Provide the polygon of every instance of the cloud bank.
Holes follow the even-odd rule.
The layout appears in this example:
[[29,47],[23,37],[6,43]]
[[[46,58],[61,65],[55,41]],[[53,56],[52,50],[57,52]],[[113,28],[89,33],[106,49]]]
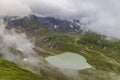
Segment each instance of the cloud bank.
[[82,25],[82,26],[90,30],[100,33],[104,35],[120,38],[120,21],[120,1],[118,0],[1,0],[0,3],[0,12],[1,10],[0,16],[23,16],[31,14],[36,14],[42,16],[49,16],[66,19],[70,19],[77,18],[81,20],[81,22],[80,23],[85,25]]
[[36,52],[35,52],[33,48],[34,48],[34,45],[28,40],[26,35],[23,33],[16,33],[14,29],[8,30],[5,28],[6,26],[4,22],[2,21],[4,20],[0,20],[0,58],[2,58],[15,63],[18,64],[23,67],[29,70],[35,70],[37,73],[37,71],[40,72],[40,60],[43,60],[39,57],[38,56]]
[[31,11],[28,5],[27,5],[20,0],[0,0],[0,16],[23,16],[27,15],[31,13]]

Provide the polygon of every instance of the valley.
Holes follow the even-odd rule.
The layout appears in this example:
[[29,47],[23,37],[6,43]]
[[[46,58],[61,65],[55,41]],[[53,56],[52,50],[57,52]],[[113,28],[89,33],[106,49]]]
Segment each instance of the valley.
[[[57,24],[52,22],[48,23],[47,22],[47,18],[42,18],[42,20],[45,20],[45,23],[41,21],[41,17],[33,16],[29,16],[31,17],[25,17],[21,19],[5,20],[6,22],[7,20],[7,24],[5,28],[8,32],[12,30],[13,29],[16,31],[9,36],[14,37],[14,39],[9,41],[14,44],[11,44],[5,47],[8,51],[9,52],[4,51],[1,46],[1,58],[10,61],[9,63],[11,64],[11,62],[17,64],[15,68],[19,67],[28,71],[29,72],[24,74],[26,75],[30,73],[35,75],[39,75],[40,78],[37,78],[40,80],[114,80],[114,78],[119,77],[120,71],[120,62],[119,58],[120,46],[120,42],[119,40],[114,38],[110,40],[106,40],[106,36],[93,32],[89,31],[83,33],[83,31],[82,30],[76,31],[75,30],[71,31],[72,26],[71,28],[70,24],[75,24],[75,27],[79,27],[80,29],[80,26],[79,26],[73,22],[73,23],[68,22],[70,21],[64,21],[67,23],[63,24],[62,25],[62,20],[51,18],[56,21],[57,21],[58,26],[59,24],[63,26],[70,25],[66,27],[68,28],[69,26],[70,30],[68,29],[66,33],[66,28],[62,27],[60,31],[54,27],[52,27],[52,26]],[[13,59],[8,59],[5,54],[9,54],[15,56],[15,58]],[[17,42],[21,42],[21,39],[25,41],[24,45],[23,43],[16,45]],[[18,38],[20,39],[16,42],[13,40],[17,39]],[[45,24],[51,25],[52,23],[51,28]],[[7,80],[11,80],[9,77],[8,79],[4,79]],[[5,35],[6,37],[6,33],[2,33]],[[36,79],[32,79],[32,80],[37,80],[36,76]],[[22,78],[27,79],[27,78],[22,77]],[[21,33],[25,33],[24,35]],[[22,35],[22,37],[20,36],[18,35]],[[27,47],[23,46],[28,46],[28,49]],[[3,38],[4,40],[4,35]],[[72,75],[75,74],[77,75]]]

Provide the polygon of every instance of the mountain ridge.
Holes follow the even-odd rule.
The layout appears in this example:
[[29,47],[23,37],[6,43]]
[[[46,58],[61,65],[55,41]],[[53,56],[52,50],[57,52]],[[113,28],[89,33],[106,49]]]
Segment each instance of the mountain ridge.
[[4,18],[5,22],[7,22],[8,26],[8,28],[14,27],[15,28],[21,28],[22,31],[23,27],[26,31],[29,31],[29,33],[32,32],[39,30],[43,30],[41,29],[46,30],[52,32],[59,33],[57,34],[64,33],[77,33],[81,32],[81,28],[79,24],[78,26],[79,22],[78,20],[69,21],[71,20],[63,20],[52,17],[40,17],[33,15],[29,15],[31,16],[26,16],[22,18],[18,19],[19,18],[12,18],[14,19],[10,18]]

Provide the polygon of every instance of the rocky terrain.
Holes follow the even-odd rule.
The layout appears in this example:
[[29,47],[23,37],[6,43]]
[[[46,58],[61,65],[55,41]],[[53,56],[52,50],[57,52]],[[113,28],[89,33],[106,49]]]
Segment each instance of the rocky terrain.
[[[32,65],[28,66],[22,65],[13,61],[7,62],[9,61],[3,60],[1,60],[5,58],[4,57],[2,57],[3,52],[1,55],[0,66],[1,64],[0,71],[0,77],[4,73],[3,75],[9,76],[7,78],[3,76],[1,80],[29,80],[119,80],[120,68],[120,59],[119,61],[120,55],[120,42],[119,40],[114,38],[109,39],[108,40],[106,36],[95,33],[90,31],[82,33],[83,31],[80,25],[80,20],[70,20],[72,21],[58,19],[51,17],[39,17],[34,15],[30,15],[22,18],[13,18],[8,17],[4,19],[7,25],[6,24],[6,28],[9,32],[9,30],[15,29],[15,32],[19,34],[24,33],[28,36],[26,36],[29,40],[34,46],[32,48],[39,57],[37,60],[39,61],[39,65],[36,67]],[[64,53],[65,52],[69,52],[76,53],[82,56],[86,59],[87,63],[91,65],[93,67],[84,69],[78,70],[59,69],[59,68],[52,65],[45,60],[46,57],[53,56]],[[18,55],[24,54],[22,50],[15,47],[9,47],[10,52],[14,53]],[[24,61],[26,61],[26,58],[23,58]],[[38,72],[38,66],[40,69]],[[21,56],[24,57],[23,55]]]

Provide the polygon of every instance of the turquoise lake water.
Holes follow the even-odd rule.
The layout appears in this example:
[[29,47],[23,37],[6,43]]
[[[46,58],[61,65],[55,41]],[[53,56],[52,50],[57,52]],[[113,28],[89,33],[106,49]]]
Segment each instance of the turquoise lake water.
[[61,69],[65,69],[78,70],[89,68],[91,68],[91,65],[89,65],[84,57],[78,54],[69,52],[65,52],[67,53],[63,53],[59,55],[46,57],[45,59],[53,66]]

